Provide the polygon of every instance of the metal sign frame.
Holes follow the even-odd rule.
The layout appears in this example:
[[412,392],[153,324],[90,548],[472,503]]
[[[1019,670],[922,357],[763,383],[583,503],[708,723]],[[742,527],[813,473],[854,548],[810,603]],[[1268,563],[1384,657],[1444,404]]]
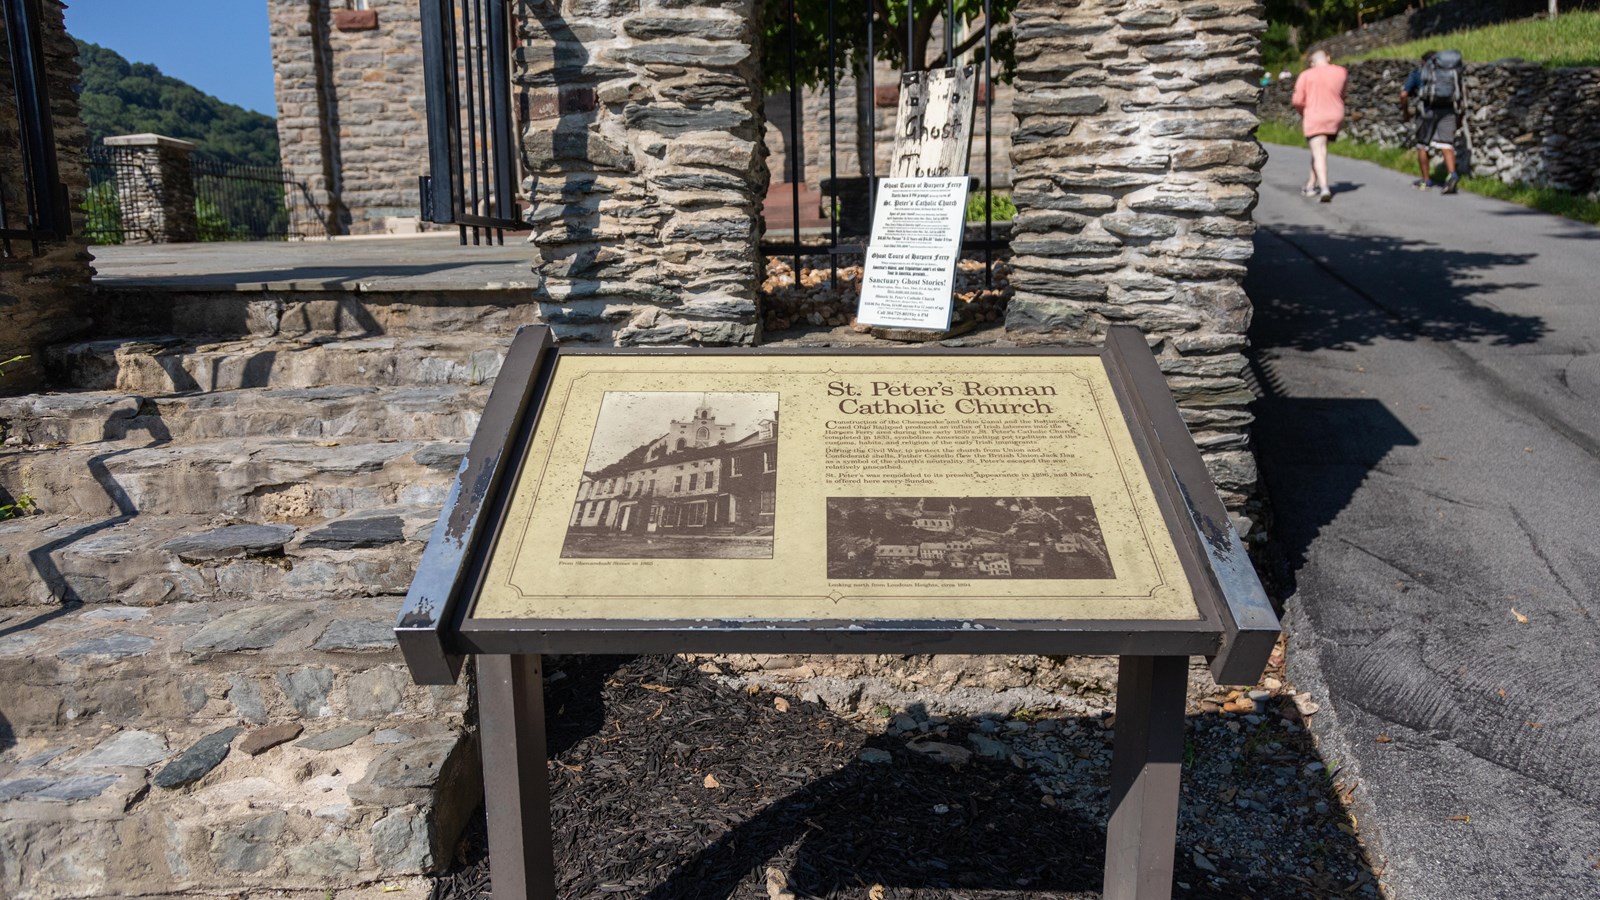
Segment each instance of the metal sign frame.
[[[490,844],[495,890],[509,896],[554,897],[539,655],[547,653],[898,653],[1118,655],[1120,664],[1105,893],[1108,898],[1170,897],[1188,657],[1205,656],[1219,684],[1249,684],[1259,678],[1279,634],[1279,623],[1140,330],[1113,326],[1102,346],[1077,348],[821,350],[576,348],[556,345],[546,327],[529,326],[519,330],[500,372],[397,620],[395,634],[413,677],[420,684],[453,684],[468,654],[478,658],[485,765],[497,785],[489,794]],[[471,613],[560,356],[600,354],[670,356],[918,355],[945,357],[1019,355],[1097,357],[1103,364],[1200,614],[1197,620],[621,620],[475,619]]]

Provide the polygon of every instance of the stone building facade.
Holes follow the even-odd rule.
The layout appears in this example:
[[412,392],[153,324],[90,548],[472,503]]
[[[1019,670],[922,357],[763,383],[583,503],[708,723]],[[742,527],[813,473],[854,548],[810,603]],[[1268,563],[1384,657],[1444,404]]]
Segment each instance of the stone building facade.
[[1250,0],[1022,0],[1015,15],[1018,61],[1012,158],[1017,218],[1013,225],[1013,296],[1005,329],[1018,343],[1093,343],[1113,324],[1135,324],[1145,332],[1228,506],[1239,509],[1253,489],[1257,474],[1247,432],[1253,393],[1246,380],[1244,351],[1252,307],[1240,284],[1252,249],[1252,213],[1265,154],[1254,137],[1262,9]]
[[[91,276],[90,258],[80,236],[38,245],[36,249],[29,241],[11,240],[8,251],[0,260],[0,322],[0,361],[26,357],[3,368],[0,392],[12,393],[38,389],[46,380],[42,349],[83,330],[89,325],[86,309],[88,283]],[[89,140],[79,117],[75,86],[79,73],[75,46],[64,28],[62,2],[46,0],[38,5],[42,13],[41,34],[60,180],[66,187],[73,216],[72,234],[82,233],[81,204],[87,185],[82,150]],[[11,59],[0,57],[0,187],[10,223],[27,208],[23,184],[22,142],[14,101]],[[4,41],[0,40],[0,55],[11,52]]]
[[276,76],[277,125],[284,168],[305,184],[326,216],[331,234],[368,234],[419,230],[418,176],[425,174],[428,156],[419,5],[411,0],[268,0],[272,54]]

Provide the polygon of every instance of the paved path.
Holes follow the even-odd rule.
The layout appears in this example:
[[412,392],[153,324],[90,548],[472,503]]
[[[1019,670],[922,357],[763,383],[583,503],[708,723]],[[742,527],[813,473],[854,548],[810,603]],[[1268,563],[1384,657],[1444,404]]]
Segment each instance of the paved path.
[[1295,591],[1290,601],[1291,675],[1324,702],[1315,724],[1325,759],[1354,775],[1360,825],[1395,900],[1600,897],[1600,230],[1471,195],[1418,194],[1404,175],[1335,157],[1335,202],[1321,205],[1298,197],[1308,154],[1272,146],[1257,217],[1262,224],[1247,286],[1258,312],[1252,335],[1263,390],[1257,436]]

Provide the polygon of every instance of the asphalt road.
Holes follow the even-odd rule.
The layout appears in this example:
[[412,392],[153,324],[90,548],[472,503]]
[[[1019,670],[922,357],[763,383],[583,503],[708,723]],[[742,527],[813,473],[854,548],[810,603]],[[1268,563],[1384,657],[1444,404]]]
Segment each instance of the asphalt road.
[[1335,200],[1325,205],[1300,198],[1308,153],[1269,146],[1248,290],[1256,305],[1252,350],[1262,390],[1256,434],[1289,580],[1290,675],[1323,705],[1313,724],[1324,758],[1351,778],[1361,832],[1394,899],[1600,898],[1600,230],[1476,196],[1416,192],[1405,175],[1334,157]]

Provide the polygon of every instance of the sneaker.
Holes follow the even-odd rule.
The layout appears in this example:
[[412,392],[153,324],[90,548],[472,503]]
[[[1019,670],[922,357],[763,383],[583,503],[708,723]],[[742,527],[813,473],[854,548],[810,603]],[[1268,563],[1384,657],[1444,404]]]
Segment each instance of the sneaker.
[[1303,187],[1300,192],[1303,197],[1313,197],[1319,195],[1319,190],[1315,187]]
[[1458,192],[1458,186],[1459,178],[1456,173],[1451,173],[1446,180],[1442,193],[1447,194],[1454,194]]
[[1432,189],[1439,186],[1430,179],[1417,179],[1412,182],[1412,186],[1418,190],[1425,191]]
[[1334,197],[1329,189],[1323,189],[1320,193],[1319,199],[1321,203],[1330,203]]

